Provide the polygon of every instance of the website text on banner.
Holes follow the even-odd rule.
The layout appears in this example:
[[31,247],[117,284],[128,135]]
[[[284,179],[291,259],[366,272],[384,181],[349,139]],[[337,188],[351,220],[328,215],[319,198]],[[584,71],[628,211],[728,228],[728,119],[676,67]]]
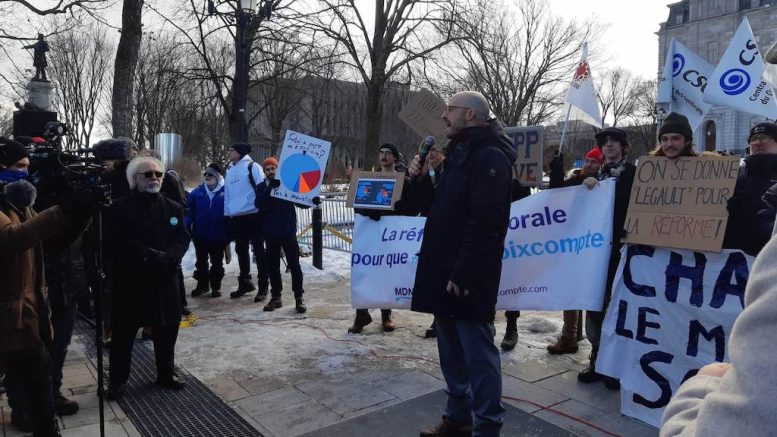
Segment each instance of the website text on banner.
[[[580,186],[544,191],[513,203],[505,245],[497,309],[557,310],[570,309],[601,310],[611,243],[612,215],[601,212],[613,210],[614,182],[605,181],[591,191]],[[425,219],[417,217],[383,217],[378,221],[356,216],[352,257],[352,307],[357,308],[410,308],[418,253],[422,242]]]
[[744,292],[754,258],[739,251],[727,250],[717,253],[677,250],[638,245],[626,245],[615,281],[613,295],[605,320],[596,368],[599,373],[621,379],[621,412],[658,427],[664,407],[684,380],[694,375],[699,368],[711,362],[728,362],[727,341],[735,320],[744,307]]
[[740,160],[738,156],[714,157],[683,157],[672,160],[664,157],[642,156],[639,161],[631,194],[625,226],[627,234],[623,241],[627,243],[642,244],[707,251],[720,251],[728,219],[727,201],[734,191]]

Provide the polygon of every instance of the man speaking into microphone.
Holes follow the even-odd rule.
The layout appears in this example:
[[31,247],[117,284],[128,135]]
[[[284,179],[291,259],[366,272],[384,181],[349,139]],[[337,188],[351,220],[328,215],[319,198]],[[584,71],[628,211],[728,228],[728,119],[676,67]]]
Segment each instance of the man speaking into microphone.
[[518,158],[499,121],[490,118],[489,104],[481,93],[466,90],[451,97],[442,116],[450,142],[445,170],[434,189],[428,178],[422,177],[425,169],[417,155],[409,167],[409,173],[416,181],[411,187],[421,209],[429,208],[419,256],[411,310],[434,314],[441,368],[447,384],[448,399],[442,422],[432,429],[421,431],[421,436],[476,435],[481,436],[499,436],[505,409],[501,405],[501,372],[499,352],[493,342],[495,310],[500,279],[504,239],[508,228],[511,194],[512,163]]

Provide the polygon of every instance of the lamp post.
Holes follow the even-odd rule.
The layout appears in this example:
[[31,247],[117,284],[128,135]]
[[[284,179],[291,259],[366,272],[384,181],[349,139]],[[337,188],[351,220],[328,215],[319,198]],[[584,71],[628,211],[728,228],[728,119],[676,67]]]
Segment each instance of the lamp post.
[[[258,0],[237,0],[234,11],[226,13],[219,12],[213,0],[208,0],[208,14],[212,16],[226,16],[230,21],[234,21],[236,27],[235,38],[235,69],[231,99],[231,110],[229,115],[230,135],[233,142],[248,142],[248,129],[245,111],[247,100],[251,46],[252,42],[247,37],[249,29],[256,30],[263,20],[270,18],[273,6],[273,0],[264,0],[264,4],[258,12],[256,9]],[[224,1],[219,4],[230,3],[229,1]]]

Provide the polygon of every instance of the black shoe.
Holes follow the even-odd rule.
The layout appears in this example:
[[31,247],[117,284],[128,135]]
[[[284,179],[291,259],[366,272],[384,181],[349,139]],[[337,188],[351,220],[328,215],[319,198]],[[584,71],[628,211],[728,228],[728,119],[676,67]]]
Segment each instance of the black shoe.
[[295,308],[298,313],[304,313],[308,310],[304,302],[303,298],[296,298],[295,301]]
[[263,311],[269,311],[267,312],[273,311],[282,307],[282,302],[280,297],[272,297],[268,303],[264,306]]
[[29,415],[21,411],[12,410],[11,415],[11,425],[17,429],[23,432],[33,432],[34,430],[33,424],[31,419]]
[[595,365],[598,353],[598,347],[593,347],[591,353],[589,357],[589,363],[588,367],[577,375],[578,381],[582,383],[590,383],[597,382],[605,377],[596,371]]
[[187,317],[191,315],[192,313],[192,312],[188,307],[184,306],[183,308],[182,306],[182,316]]
[[230,294],[230,298],[238,298],[257,289],[252,283],[250,278],[239,278],[238,281],[239,285],[237,290],[231,293]]
[[222,296],[222,293],[218,290],[212,290],[211,293],[211,297],[214,298],[218,298]]
[[33,435],[35,437],[39,436],[44,437],[61,437],[58,421],[57,419],[53,419],[48,425],[44,425],[34,430]]
[[509,326],[505,333],[505,335],[500,345],[503,351],[511,351],[516,347],[518,339],[518,335],[517,328],[511,330]]
[[68,416],[76,414],[79,410],[79,404],[75,401],[65,398],[61,393],[57,393],[54,398],[55,409],[56,413],[60,416]]
[[181,390],[185,388],[185,383],[176,375],[174,374],[168,378],[161,379],[157,378],[155,384],[160,387],[171,390]]
[[447,416],[443,416],[441,423],[431,428],[425,429],[420,432],[420,437],[470,437],[472,434],[472,423],[455,422],[448,419]]
[[619,379],[614,378],[606,376],[604,376],[604,383],[605,387],[611,390],[620,390],[620,383]]
[[437,333],[436,326],[435,322],[433,321],[429,328],[426,330],[425,335],[424,337],[428,339],[429,338],[435,338],[437,337]]
[[265,289],[260,289],[254,299],[255,304],[256,303],[265,301],[268,295],[268,291]]
[[110,384],[106,393],[106,398],[111,401],[119,400],[124,394],[126,388],[126,384],[122,383],[120,384]]
[[211,290],[210,289],[207,281],[198,281],[198,283],[196,287],[191,292],[191,296],[193,297],[197,297],[207,293]]

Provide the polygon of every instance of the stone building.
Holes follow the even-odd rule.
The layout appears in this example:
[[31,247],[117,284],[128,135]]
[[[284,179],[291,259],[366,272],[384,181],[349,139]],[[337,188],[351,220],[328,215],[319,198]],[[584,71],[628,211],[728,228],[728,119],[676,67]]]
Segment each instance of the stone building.
[[[713,65],[717,65],[744,16],[748,18],[758,45],[761,50],[767,50],[773,42],[777,40],[777,0],[683,0],[668,6],[670,10],[667,21],[660,24],[659,36],[658,71],[659,76],[663,68],[667,51],[673,37]],[[725,151],[743,154],[747,145],[746,140],[750,127],[766,119],[764,117],[737,111],[732,109],[714,106],[708,113],[700,126],[694,134],[694,141],[698,150]]]

